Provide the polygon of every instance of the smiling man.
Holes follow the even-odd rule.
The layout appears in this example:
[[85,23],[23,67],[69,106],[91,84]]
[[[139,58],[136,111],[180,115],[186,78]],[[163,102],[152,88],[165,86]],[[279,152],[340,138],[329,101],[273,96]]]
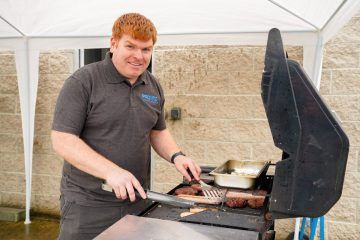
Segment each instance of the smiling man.
[[[66,80],[58,98],[54,115],[53,128],[51,136],[54,150],[65,159],[61,184],[61,222],[59,239],[92,239],[126,214],[136,214],[141,209],[145,202],[135,197],[135,191],[139,192],[142,198],[147,198],[144,189],[149,188],[150,178],[150,151],[152,146],[157,153],[166,160],[173,163],[178,171],[190,180],[187,170],[191,171],[194,177],[198,180],[201,171],[198,165],[191,159],[182,153],[166,128],[164,116],[164,96],[161,86],[151,73],[146,70],[149,65],[153,49],[157,36],[156,30],[152,22],[140,14],[132,13],[123,15],[114,22],[110,44],[110,50],[103,61],[87,65],[77,71]],[[104,181],[113,189],[113,192],[104,191],[101,186]]]

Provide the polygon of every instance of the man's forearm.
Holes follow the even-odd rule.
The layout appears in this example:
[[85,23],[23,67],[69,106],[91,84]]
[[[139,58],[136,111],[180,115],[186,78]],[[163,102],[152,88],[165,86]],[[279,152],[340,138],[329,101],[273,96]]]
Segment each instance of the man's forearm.
[[88,146],[83,140],[76,136],[71,134],[56,131],[52,131],[51,136],[53,147],[56,153],[63,157],[64,159],[77,168],[98,178],[106,179],[108,173],[115,168],[119,167],[101,155]]
[[154,149],[160,156],[168,161],[170,161],[171,156],[175,153],[179,151],[179,148],[176,143],[167,129],[161,131],[153,130],[150,135],[151,144]]

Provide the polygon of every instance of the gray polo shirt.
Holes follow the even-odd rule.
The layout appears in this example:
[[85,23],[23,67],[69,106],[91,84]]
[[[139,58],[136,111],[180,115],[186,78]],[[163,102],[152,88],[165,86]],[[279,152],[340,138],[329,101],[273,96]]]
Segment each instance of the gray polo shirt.
[[[111,56],[109,52],[103,61],[87,65],[78,70],[65,81],[56,104],[52,129],[58,131],[74,134],[78,136],[93,149],[122,168],[131,172],[140,182],[144,188],[148,188],[150,181],[150,130],[162,130],[166,128],[164,117],[164,97],[161,86],[151,73],[145,71],[132,86],[129,81],[117,71],[111,60]],[[109,205],[122,205],[123,203],[115,197],[114,193],[110,193],[101,189],[102,180],[84,172],[64,161],[63,172],[61,183],[61,193],[68,199],[86,205],[94,206]]]

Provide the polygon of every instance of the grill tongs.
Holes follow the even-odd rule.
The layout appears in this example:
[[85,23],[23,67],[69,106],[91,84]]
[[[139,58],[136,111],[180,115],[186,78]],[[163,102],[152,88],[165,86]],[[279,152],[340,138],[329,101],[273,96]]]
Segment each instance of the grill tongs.
[[[185,208],[189,208],[193,207],[197,205],[198,204],[194,201],[183,199],[170,195],[152,191],[148,190],[145,190],[148,199],[152,201],[172,206]],[[102,189],[109,192],[113,192],[113,190],[108,184],[104,183],[102,183]],[[139,193],[135,190],[135,193],[136,197],[142,199]]]

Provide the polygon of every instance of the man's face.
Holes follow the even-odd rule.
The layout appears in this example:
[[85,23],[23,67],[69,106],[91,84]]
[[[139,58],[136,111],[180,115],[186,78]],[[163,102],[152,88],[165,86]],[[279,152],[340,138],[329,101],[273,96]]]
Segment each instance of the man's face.
[[152,39],[145,41],[138,40],[133,38],[129,35],[124,34],[119,40],[115,40],[112,36],[110,42],[110,50],[113,54],[112,61],[118,71],[127,78],[128,78],[131,83],[135,83],[137,79],[147,68],[150,62],[153,48],[153,43]]

